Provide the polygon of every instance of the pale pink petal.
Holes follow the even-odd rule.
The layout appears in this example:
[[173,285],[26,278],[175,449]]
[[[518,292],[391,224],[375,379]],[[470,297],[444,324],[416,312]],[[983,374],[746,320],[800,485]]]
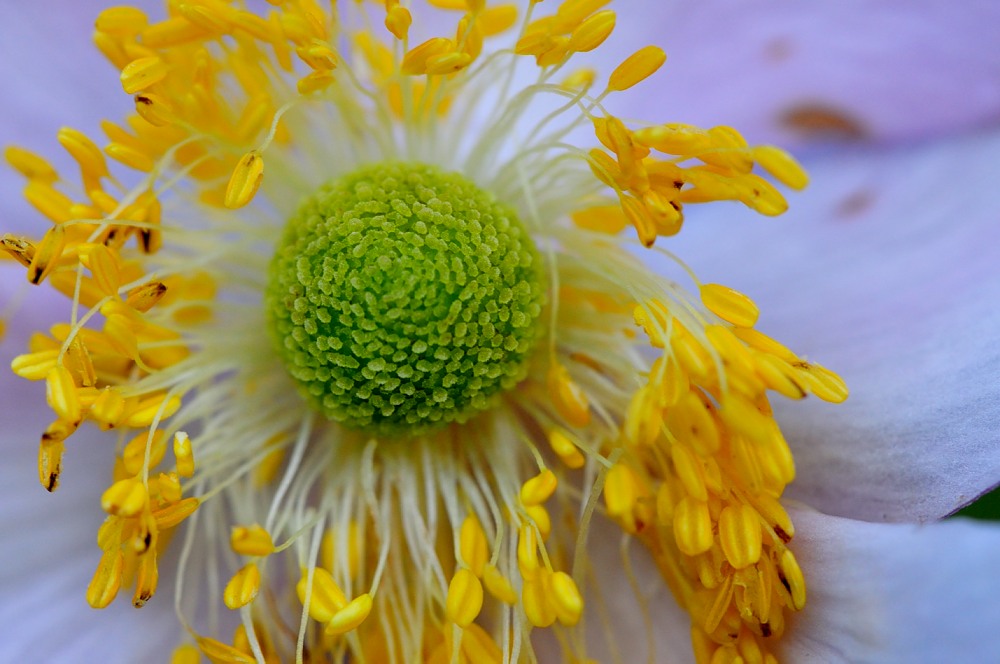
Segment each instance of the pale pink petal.
[[798,477],[791,495],[827,513],[873,520],[925,520],[939,517],[970,501],[1000,481],[1000,347],[996,342],[1000,316],[1000,263],[996,247],[1000,234],[1000,189],[996,185],[996,165],[1000,155],[1000,134],[995,133],[885,151],[863,150],[814,162],[812,187],[791,197],[791,211],[783,219],[760,219],[748,212],[694,211],[679,238],[663,243],[686,259],[704,281],[725,283],[754,297],[763,311],[758,328],[843,376],[852,392],[846,403],[832,406],[812,398],[798,403],[775,397],[781,423],[796,454]]
[[667,2],[637,2],[645,11],[631,11],[631,3],[616,3],[619,17],[615,46],[626,51],[651,42],[663,46],[670,57],[652,85],[637,88],[623,103],[611,103],[627,117],[712,125],[733,125],[754,141],[788,144],[817,135],[848,139],[901,140],[978,128],[1000,123],[1000,50],[997,45],[1000,5],[989,0],[914,3],[910,0],[816,0],[808,2],[785,0],[688,0]]
[[900,662],[925,663],[995,661],[1000,648],[1000,575],[996,563],[1000,542],[1000,526],[963,519],[924,525],[873,524],[831,517],[800,508],[792,513],[798,530],[793,545],[808,584],[807,606],[791,625],[783,640],[784,661],[865,664]]

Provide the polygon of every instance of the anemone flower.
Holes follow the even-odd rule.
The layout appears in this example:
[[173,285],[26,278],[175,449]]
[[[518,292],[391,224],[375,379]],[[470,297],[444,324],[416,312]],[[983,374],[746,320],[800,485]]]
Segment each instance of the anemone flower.
[[[103,81],[83,44],[77,44],[84,2],[74,12],[44,12],[44,2],[3,17],[5,61],[37,63],[60,41],[64,79],[26,67],[5,71],[4,135],[22,145],[5,153],[27,182],[22,206],[4,178],[6,341],[16,377],[4,378],[4,661],[987,661],[999,650],[995,528],[955,520],[921,526],[969,502],[1000,478],[995,298],[1000,272],[987,251],[1000,203],[991,186],[1000,135],[956,133],[996,114],[994,8],[928,9],[918,18],[888,3],[857,18],[853,7],[600,2],[271,3],[271,7],[211,0],[97,13],[95,42],[115,68]],[[787,141],[809,151],[813,186],[787,204],[781,189],[802,189],[806,172],[784,151],[766,143]],[[37,154],[52,126],[68,158],[51,162]],[[101,113],[132,117],[103,122],[103,150],[90,137]],[[678,55],[673,88],[658,43]]]

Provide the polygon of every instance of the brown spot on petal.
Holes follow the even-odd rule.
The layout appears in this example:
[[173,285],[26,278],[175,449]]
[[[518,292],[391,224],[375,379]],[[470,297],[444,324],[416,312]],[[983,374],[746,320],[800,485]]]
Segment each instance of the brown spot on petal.
[[784,37],[776,37],[765,44],[763,51],[765,59],[774,63],[778,63],[786,61],[793,55],[794,47],[790,38]]
[[862,189],[851,194],[844,198],[836,207],[836,215],[842,219],[850,219],[859,216],[872,207],[875,199],[874,193],[869,190]]
[[823,102],[804,102],[788,109],[781,115],[780,121],[785,127],[810,139],[827,140],[858,141],[868,137],[869,132],[861,120],[844,110]]

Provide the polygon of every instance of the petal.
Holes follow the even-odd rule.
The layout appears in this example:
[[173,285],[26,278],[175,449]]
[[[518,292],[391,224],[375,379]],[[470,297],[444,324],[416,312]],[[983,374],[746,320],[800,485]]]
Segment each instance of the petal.
[[774,221],[694,216],[672,247],[707,281],[722,282],[754,297],[763,312],[758,328],[843,376],[852,392],[847,402],[835,406],[808,399],[803,402],[774,401],[797,462],[798,476],[791,495],[827,513],[871,520],[924,520],[937,518],[976,498],[1000,479],[1000,433],[995,424],[1000,416],[1000,347],[995,342],[999,319],[1000,275],[995,250],[1000,194],[995,184],[995,164],[1000,151],[1000,132],[890,151],[862,151],[817,162],[812,170],[814,187],[793,197],[793,208],[786,219]]
[[627,98],[628,117],[689,122],[702,125],[724,124],[738,127],[753,142],[777,142],[786,146],[797,140],[826,136],[851,139],[899,140],[996,124],[1000,116],[1000,49],[996,49],[996,25],[1000,24],[1000,5],[987,1],[964,3],[960,12],[951,3],[925,3],[916,8],[908,0],[889,0],[877,3],[854,1],[801,2],[701,0],[694,2],[657,3],[642,13],[620,9],[616,45],[625,49],[653,41],[664,47],[671,58],[653,85],[645,86]]
[[[93,22],[100,10],[108,6],[107,0],[79,0],[70,4],[49,0],[29,3],[0,3],[0,25],[6,26],[0,44],[0,62],[14,64],[0,69],[0,88],[5,92],[0,108],[0,149],[15,144],[42,153],[66,174],[75,174],[75,164],[60,149],[55,137],[59,128],[68,123],[90,135],[102,146],[103,135],[99,135],[99,121],[106,116],[122,117],[132,109],[132,103],[122,90],[117,73],[91,42]],[[39,215],[20,197],[21,178],[3,163],[0,167],[0,208],[5,211],[1,232],[24,232],[41,228]],[[139,3],[150,8],[152,2]]]
[[800,662],[993,662],[1000,651],[1000,604],[995,600],[1000,592],[1000,578],[996,566],[996,553],[1000,546],[1000,527],[962,519],[920,526],[873,524],[831,517],[801,508],[792,512],[797,528],[795,551],[808,583],[808,605],[792,624],[784,639],[783,661]]

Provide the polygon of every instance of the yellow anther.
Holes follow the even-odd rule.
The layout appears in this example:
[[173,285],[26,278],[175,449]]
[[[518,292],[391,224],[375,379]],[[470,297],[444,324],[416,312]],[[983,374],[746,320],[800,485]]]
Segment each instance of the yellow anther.
[[155,510],[152,515],[158,529],[165,530],[173,527],[177,525],[196,511],[200,504],[200,500],[195,497],[189,497]]
[[35,254],[35,246],[29,241],[23,238],[5,234],[0,239],[0,246],[6,253],[17,261],[24,267],[29,267]]
[[346,537],[347,568],[349,573],[353,577],[358,573],[364,552],[364,542],[359,525],[353,519],[348,525],[346,533],[341,527],[336,531],[326,531],[321,543],[321,560],[327,569],[335,569],[335,560],[341,550],[341,545],[336,540],[342,537]]
[[120,589],[124,564],[124,556],[120,549],[116,548],[104,552],[97,568],[87,589],[86,598],[92,608],[105,608],[111,604]]
[[555,572],[552,576],[551,581],[554,604],[557,611],[557,617],[560,623],[567,626],[572,626],[577,624],[581,618],[584,606],[584,601],[573,578],[564,572]]
[[140,312],[147,312],[157,303],[163,298],[167,291],[167,287],[161,282],[157,281],[153,281],[133,288],[127,291],[126,300],[126,305]]
[[567,370],[562,364],[553,363],[548,370],[547,383],[550,396],[557,411],[571,426],[582,427],[589,423],[590,419],[589,401],[585,392],[571,379]]
[[155,550],[151,550],[144,555],[140,557],[136,573],[135,590],[132,603],[135,608],[142,608],[150,598],[152,598],[156,591],[158,583],[158,572],[157,559]]
[[105,295],[116,295],[121,283],[121,276],[120,259],[107,247],[103,245],[94,245],[88,251],[86,257],[87,266],[90,270],[97,286]]
[[521,487],[520,496],[521,501],[525,506],[540,505],[549,499],[555,491],[558,484],[558,480],[556,476],[551,470],[545,469],[535,476],[525,482]]
[[555,453],[566,466],[572,469],[581,468],[585,463],[585,458],[581,452],[576,446],[562,430],[558,429],[551,429],[548,433],[548,438],[550,446]]
[[755,371],[768,389],[774,390],[786,397],[794,399],[800,399],[806,395],[806,390],[800,377],[795,370],[786,362],[772,355],[760,352],[754,352],[753,357]]
[[552,30],[558,32],[567,32],[571,30],[589,16],[610,2],[610,0],[563,0],[558,7],[555,15],[552,19]]
[[647,384],[638,390],[632,397],[626,415],[624,430],[627,440],[634,445],[648,446],[654,442],[660,434],[663,421],[663,406],[662,399],[657,386]]
[[474,621],[481,611],[483,600],[483,588],[481,582],[473,572],[466,568],[462,568],[456,571],[449,585],[446,601],[446,614],[448,619],[461,627],[465,627]]
[[182,489],[179,477],[174,471],[170,473],[159,473],[156,478],[156,482],[158,486],[161,500],[172,503],[180,501],[182,494]]
[[747,174],[733,181],[732,185],[735,189],[738,200],[758,212],[767,216],[779,216],[788,210],[788,203],[782,194],[772,185],[762,178],[754,174]]
[[134,37],[146,27],[148,20],[146,14],[140,9],[129,6],[116,6],[101,11],[95,21],[95,28],[99,31],[111,35],[122,37]]
[[520,527],[517,549],[517,556],[520,570],[523,577],[528,578],[533,577],[539,569],[538,538],[535,527],[531,524],[525,524]]
[[229,32],[232,26],[231,20],[233,13],[229,8],[223,5],[180,4],[178,8],[179,13],[190,22],[210,32],[221,34]]
[[529,578],[525,578],[522,590],[522,604],[526,617],[530,623],[536,627],[543,628],[551,626],[556,620],[558,616],[555,604],[552,600],[552,573],[542,567],[537,575]]
[[139,478],[126,478],[113,483],[102,495],[101,502],[102,509],[110,514],[125,517],[135,516],[145,508],[148,502],[148,495],[146,487]]
[[260,590],[260,573],[256,564],[249,563],[235,573],[227,584],[223,593],[223,602],[229,608],[235,610],[253,602]]
[[510,28],[516,23],[518,10],[516,5],[512,4],[505,4],[503,5],[498,5],[487,8],[479,14],[478,23],[484,37],[490,37],[503,32]]
[[172,104],[167,99],[160,95],[148,92],[144,92],[136,95],[134,99],[136,111],[140,116],[152,125],[160,127],[172,124],[175,120],[176,114]]
[[781,554],[779,561],[779,580],[788,592],[792,608],[797,611],[803,609],[806,603],[806,589],[805,580],[800,567],[791,550],[785,549]]
[[759,315],[759,309],[753,301],[745,295],[720,284],[703,284],[700,288],[700,296],[703,303],[708,309],[723,319],[739,327],[752,327],[756,322]]
[[427,59],[425,65],[425,72],[428,76],[453,74],[469,66],[473,59],[470,54],[462,52],[451,52],[432,56]]
[[79,165],[85,178],[100,178],[108,175],[107,164],[103,154],[96,144],[81,132],[68,127],[64,127],[59,130],[57,137],[60,143]]
[[68,369],[62,365],[56,365],[47,372],[46,379],[46,397],[49,405],[59,418],[67,422],[78,422],[81,417],[81,408],[76,385]]
[[169,71],[168,65],[158,56],[150,56],[135,60],[122,69],[120,77],[124,91],[129,94],[134,94],[142,91],[159,82],[165,78]]
[[188,434],[182,431],[175,432],[173,443],[173,453],[175,457],[177,473],[183,477],[191,477],[194,473],[195,467],[191,443]]
[[370,613],[373,605],[373,600],[370,594],[366,593],[357,597],[341,609],[336,612],[327,625],[325,629],[326,634],[332,635],[345,633],[354,629],[363,623]]
[[[329,623],[337,612],[347,606],[348,602],[346,597],[331,575],[325,568],[315,567],[313,573],[312,591],[309,600],[309,614],[315,620],[322,623]],[[305,605],[308,576],[308,570],[303,568],[301,577],[296,587],[296,591],[301,604]]]
[[151,172],[155,166],[154,160],[147,154],[132,147],[117,143],[111,143],[105,147],[105,153],[113,159],[135,170],[146,173]]
[[726,558],[734,568],[741,569],[754,564],[760,559],[762,546],[762,534],[759,516],[752,506],[744,504],[726,506],[719,515],[719,540]]
[[4,156],[8,164],[29,180],[36,180],[50,184],[58,181],[58,174],[48,161],[35,153],[25,149],[9,145],[4,151]]
[[56,225],[49,229],[38,244],[27,271],[27,279],[31,284],[40,284],[52,271],[61,257],[66,245],[66,233],[64,225]]
[[46,379],[48,375],[57,365],[59,350],[45,350],[16,356],[11,363],[11,369],[16,375],[29,380],[39,380]]
[[799,359],[793,352],[783,345],[767,336],[753,329],[737,327],[733,329],[733,333],[741,340],[750,347],[760,351],[774,356],[788,363],[796,363],[800,361]]
[[455,45],[453,41],[446,38],[437,37],[428,40],[413,48],[406,53],[400,65],[400,72],[407,75],[418,75],[427,73],[427,64],[429,59],[435,56],[439,56],[454,51]]
[[526,507],[525,511],[527,515],[536,526],[543,541],[547,539],[551,531],[551,518],[547,510],[542,505],[534,505]]
[[236,209],[244,206],[253,199],[263,179],[264,163],[262,156],[258,151],[254,150],[244,155],[240,160],[233,172],[226,190],[224,203],[227,208]]
[[657,46],[646,46],[632,54],[613,71],[609,79],[608,89],[614,91],[622,91],[632,87],[653,74],[666,62],[666,53]]
[[473,623],[466,627],[463,633],[461,644],[461,652],[470,664],[501,664],[503,660],[503,652],[492,636],[477,624]]
[[230,540],[231,548],[238,554],[250,556],[267,556],[274,552],[273,540],[269,532],[257,523],[250,526],[237,526],[232,528]]
[[258,487],[263,487],[269,485],[276,478],[285,458],[285,448],[281,447],[273,447],[254,469],[254,484]]
[[835,373],[818,365],[799,362],[794,365],[797,370],[797,374],[806,390],[823,400],[834,403],[843,402],[849,396],[848,388],[842,379]]
[[703,553],[711,548],[713,543],[712,522],[707,503],[685,495],[674,508],[673,523],[674,536],[679,549],[684,553],[691,556]]
[[510,605],[514,604],[517,600],[517,595],[510,581],[493,565],[487,564],[484,569],[483,578],[483,582],[488,592],[493,596],[500,601]]
[[468,9],[467,8],[466,0],[427,0],[429,5],[440,9],[460,11]]
[[720,433],[709,406],[694,391],[689,391],[674,407],[670,409],[667,418],[667,425],[673,435],[681,442],[686,444],[702,456],[708,456],[715,453],[720,445]]
[[795,535],[793,522],[779,500],[767,494],[762,493],[751,497],[751,502],[761,517],[771,528],[779,539],[787,544]]
[[809,180],[808,175],[801,165],[787,152],[774,146],[759,146],[752,149],[752,155],[754,160],[777,180],[789,187],[796,190],[801,190],[807,186]]
[[396,5],[388,10],[385,22],[386,27],[397,39],[402,41],[407,38],[408,32],[412,22],[412,17],[409,11],[404,7],[400,5]]
[[214,639],[206,637],[197,637],[198,646],[201,651],[209,660],[213,664],[256,664],[256,659],[250,654],[245,653],[238,649]]
[[633,513],[636,502],[642,493],[640,481],[632,469],[626,464],[620,462],[612,466],[605,479],[604,494],[605,503],[608,515],[617,520],[630,532],[635,532]]
[[481,577],[489,557],[488,546],[486,535],[478,519],[470,514],[462,523],[459,534],[459,548],[462,561],[471,569],[476,576]]
[[74,218],[71,210],[73,203],[68,197],[55,189],[49,183],[39,180],[32,180],[24,187],[23,194],[26,200],[45,216],[56,223],[61,224]]
[[652,247],[657,237],[657,226],[655,220],[641,201],[629,195],[622,194],[619,198],[622,210],[629,223],[635,227],[640,242],[646,247]]
[[171,656],[170,664],[200,664],[201,656],[198,649],[194,646],[190,644],[185,644],[175,648]]
[[181,400],[177,396],[168,398],[162,395],[147,398],[140,401],[126,413],[124,424],[130,427],[137,428],[147,427],[152,424],[153,420],[158,416],[162,419],[168,418],[178,410],[181,404]]
[[581,228],[613,235],[622,231],[628,224],[628,220],[622,210],[620,205],[600,205],[576,211],[571,214],[572,221]]
[[43,436],[40,443],[38,458],[38,474],[40,483],[47,491],[52,492],[58,488],[62,458],[65,451],[65,446],[62,439],[50,440]]
[[141,471],[145,462],[148,446],[149,452],[149,467],[155,467],[164,457],[166,450],[165,436],[162,430],[157,430],[151,435],[147,432],[143,432],[133,438],[123,449],[122,458],[126,472],[134,475]]
[[592,15],[577,26],[572,32],[568,46],[569,50],[573,52],[589,52],[600,46],[610,35],[615,27],[616,15],[613,10],[605,10]]
[[212,33],[204,28],[191,22],[183,16],[175,16],[166,20],[147,26],[141,33],[141,40],[146,49],[162,49],[208,38]]
[[730,392],[723,401],[722,408],[719,413],[723,419],[733,430],[746,436],[751,440],[762,443],[767,441],[777,431],[777,426],[770,416],[762,412],[760,408],[744,398]]
[[677,443],[671,446],[671,457],[675,471],[685,491],[694,499],[700,501],[708,501],[708,495],[702,463],[695,454],[687,445]]
[[568,76],[559,84],[561,88],[571,91],[576,91],[590,87],[596,79],[597,72],[591,68],[582,68],[573,72]]

